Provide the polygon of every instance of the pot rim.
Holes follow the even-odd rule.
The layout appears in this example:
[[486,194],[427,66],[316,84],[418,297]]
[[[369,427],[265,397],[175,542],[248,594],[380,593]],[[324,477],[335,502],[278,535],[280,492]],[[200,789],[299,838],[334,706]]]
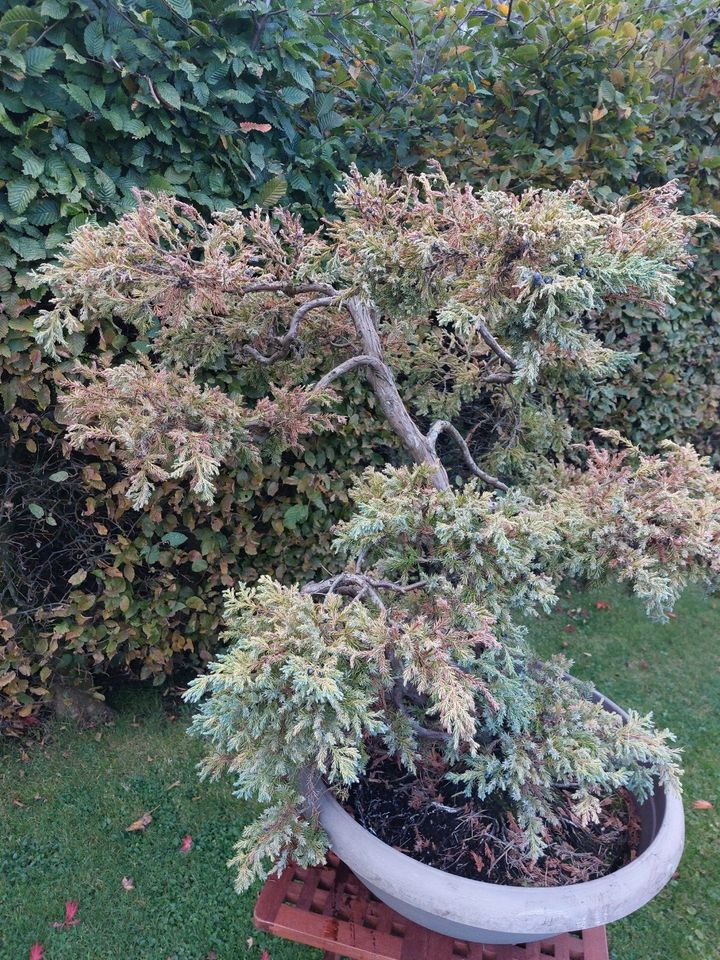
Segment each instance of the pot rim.
[[[600,878],[575,884],[551,887],[502,885],[461,877],[420,862],[386,844],[359,824],[338,802],[316,774],[308,785],[316,789],[321,823],[330,837],[333,850],[361,879],[412,906],[465,925],[477,923],[484,928],[524,934],[533,929],[568,931],[603,925],[637,910],[655,896],[670,879],[681,859],[684,841],[684,812],[680,794],[658,786],[653,797],[663,795],[665,804],[655,835],[645,850],[630,863]],[[627,719],[627,713],[599,692],[596,697],[607,709]]]

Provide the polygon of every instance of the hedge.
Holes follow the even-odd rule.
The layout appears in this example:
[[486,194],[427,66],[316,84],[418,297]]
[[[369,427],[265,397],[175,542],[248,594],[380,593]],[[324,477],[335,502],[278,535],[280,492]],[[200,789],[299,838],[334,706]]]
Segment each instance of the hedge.
[[[689,189],[688,205],[718,210],[717,81],[711,27],[700,5],[669,3],[663,13],[632,4],[520,2],[491,5],[482,14],[467,6],[330,4],[322,17],[313,0],[294,0],[274,14],[269,4],[187,0],[99,4],[84,0],[50,0],[19,7],[0,0],[0,210],[1,370],[6,488],[0,523],[4,585],[0,590],[0,721],[29,715],[46,694],[54,669],[130,669],[159,683],[181,663],[203,664],[216,645],[222,589],[238,578],[267,571],[281,577],[311,574],[328,566],[329,527],[344,511],[348,477],[371,459],[379,441],[368,399],[365,416],[354,415],[339,435],[318,438],[302,460],[287,457],[256,475],[227,472],[218,508],[200,512],[181,489],[167,483],[144,515],[130,511],[108,450],[99,446],[93,458],[67,457],[53,408],[55,386],[73,363],[47,364],[32,340],[33,315],[45,292],[32,287],[28,271],[55,251],[70,228],[90,217],[106,221],[128,207],[134,185],[179,193],[206,209],[286,202],[312,222],[332,211],[332,185],[354,159],[364,169],[421,169],[428,157],[438,156],[453,177],[515,189],[529,184],[561,186],[578,177],[590,178],[608,198],[627,183],[652,184],[677,175]],[[570,414],[584,425],[609,421],[649,447],[670,433],[714,449],[720,377],[714,359],[720,347],[713,293],[719,264],[717,244],[707,238],[679,306],[663,319],[625,312],[602,322],[605,339],[638,346],[642,359],[621,382],[588,388]],[[127,331],[109,323],[75,338],[73,354],[108,361],[151,350],[151,343],[129,341]],[[246,385],[261,395],[267,383]]]

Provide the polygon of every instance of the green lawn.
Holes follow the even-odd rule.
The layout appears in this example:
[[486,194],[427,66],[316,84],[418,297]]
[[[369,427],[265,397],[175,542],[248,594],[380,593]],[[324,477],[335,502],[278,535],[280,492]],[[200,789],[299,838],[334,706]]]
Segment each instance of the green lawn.
[[[114,727],[80,732],[56,724],[48,730],[43,744],[5,747],[0,780],[0,834],[0,960],[26,960],[34,940],[45,944],[45,960],[218,960],[259,959],[266,947],[272,960],[316,960],[321,954],[277,941],[254,932],[251,918],[254,895],[235,896],[225,863],[248,812],[230,797],[227,785],[199,785],[194,772],[200,745],[185,736],[186,718],[169,719],[154,690],[119,693],[113,703],[120,715]],[[653,711],[658,721],[673,728],[685,750],[688,841],[678,876],[651,905],[610,929],[612,960],[715,960],[720,940],[720,818],[717,810],[693,810],[693,800],[720,801],[718,754],[720,739],[720,609],[716,603],[691,594],[678,607],[676,619],[665,628],[646,621],[633,601],[606,590],[570,597],[563,605],[569,609],[539,623],[534,630],[543,654],[562,649],[577,662],[575,670],[622,704]],[[51,924],[62,919],[65,899],[79,900],[79,925],[56,932]],[[148,810],[154,818],[145,833],[127,833],[125,828]],[[178,850],[185,833],[193,836],[193,849],[185,855]],[[133,878],[133,890],[123,889],[123,877]],[[597,601],[609,603],[611,609],[596,609]]]

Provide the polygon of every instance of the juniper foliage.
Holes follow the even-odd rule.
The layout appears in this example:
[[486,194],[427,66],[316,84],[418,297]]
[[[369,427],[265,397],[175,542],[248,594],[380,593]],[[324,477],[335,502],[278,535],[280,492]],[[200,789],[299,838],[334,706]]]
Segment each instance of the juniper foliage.
[[[544,856],[559,789],[572,791],[574,814],[582,824],[598,818],[601,799],[623,786],[644,799],[658,783],[678,789],[678,756],[669,733],[633,712],[626,724],[594,702],[591,691],[567,675],[567,663],[537,663],[525,621],[556,602],[558,585],[567,577],[624,579],[659,620],[691,579],[717,588],[720,571],[720,491],[717,476],[691,448],[668,445],[660,456],[649,456],[606,433],[582,447],[569,447],[565,425],[549,417],[541,401],[542,373],[565,365],[599,379],[627,360],[596,341],[588,321],[617,299],[660,310],[671,301],[678,274],[691,260],[687,245],[698,220],[677,213],[678,188],[671,183],[605,209],[579,184],[564,192],[530,190],[520,196],[452,184],[437,165],[426,175],[392,182],[351,171],[338,197],[339,218],[311,235],[291,215],[224,211],[208,219],[174,198],[138,195],[139,207],[110,227],[84,226],[71,237],[59,262],[42,268],[56,300],[38,321],[38,338],[46,350],[63,353],[79,324],[109,311],[152,337],[153,363],[79,372],[64,398],[73,444],[99,438],[113,445],[128,474],[127,494],[141,508],[159,478],[188,475],[199,498],[210,498],[216,465],[227,458],[276,456],[314,429],[337,429],[332,407],[344,377],[363,375],[408,464],[364,472],[350,492],[356,511],[336,532],[345,571],[323,581],[290,587],[265,578],[227,594],[225,653],[191,684],[187,699],[200,705],[192,729],[209,741],[203,776],[232,775],[237,796],[258,800],[265,810],[243,834],[234,860],[239,890],[292,857],[303,865],[322,861],[326,844],[303,773],[317,768],[331,789],[342,792],[366,771],[368,737],[378,738],[411,771],[441,756],[450,777],[480,801],[491,796],[515,815],[523,854],[532,862]],[[479,398],[502,419],[509,408],[518,412],[511,429],[498,440],[501,456],[478,463],[465,438],[447,418],[470,398]],[[240,395],[231,374],[240,369],[272,368],[277,383],[270,396]],[[457,447],[466,479],[452,482],[438,452]],[[229,371],[227,395],[201,386],[206,369]],[[307,382],[308,356],[325,358],[327,372],[315,383]],[[507,465],[503,476],[490,471],[493,462]],[[521,463],[523,484],[511,485]]]

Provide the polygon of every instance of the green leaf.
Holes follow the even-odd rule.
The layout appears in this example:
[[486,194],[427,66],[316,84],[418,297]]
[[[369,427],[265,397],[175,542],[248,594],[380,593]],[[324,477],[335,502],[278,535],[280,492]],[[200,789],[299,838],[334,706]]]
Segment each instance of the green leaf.
[[598,96],[600,101],[614,101],[616,91],[612,83],[608,80],[604,80],[600,82],[598,89]]
[[24,177],[11,181],[7,185],[8,201],[11,209],[17,213],[24,213],[38,192],[39,186],[37,182]]
[[83,64],[87,62],[86,58],[81,55],[71,44],[65,43],[62,48],[66,58],[71,61],[77,62]]
[[168,6],[179,16],[185,19],[189,19],[192,15],[193,11],[191,0],[165,0]]
[[0,19],[0,29],[8,33],[13,31],[24,24],[31,26],[38,26],[42,27],[44,23],[43,17],[40,10],[36,8],[32,9],[23,5],[18,5],[8,10]]
[[527,63],[536,61],[539,56],[539,49],[536,44],[526,43],[514,50],[514,56],[515,60],[521,63]]
[[220,98],[220,99],[241,104],[249,104],[253,102],[253,96],[245,90],[237,88],[225,91],[216,95]]
[[286,527],[293,528],[308,518],[309,512],[309,508],[307,504],[304,503],[300,504],[295,504],[284,511],[283,518]]
[[25,56],[27,72],[29,76],[39,76],[47,72],[53,64],[56,56],[55,51],[49,48],[37,46],[29,49],[25,52]]
[[35,155],[31,150],[19,147],[12,152],[22,161],[22,173],[31,178],[36,178],[40,176],[44,170],[44,161]]
[[296,87],[283,87],[278,92],[279,96],[287,103],[292,106],[296,106],[300,105],[306,101],[308,97],[308,93]]
[[93,20],[85,29],[83,35],[85,46],[88,53],[93,57],[97,57],[101,55],[104,45],[105,40],[102,25],[98,20]]
[[111,201],[116,195],[116,188],[113,180],[102,170],[98,168],[94,168],[93,174],[97,189],[98,196],[106,203]]
[[73,83],[64,83],[60,85],[76,103],[89,112],[93,111],[93,105],[86,91],[79,86]]
[[6,267],[0,266],[0,292],[6,292],[12,289],[13,282],[11,273]]
[[186,542],[188,538],[186,535],[179,532],[168,532],[161,538],[161,542],[166,543],[172,546],[179,546]]
[[287,181],[282,177],[274,177],[263,185],[260,189],[258,195],[258,201],[259,205],[269,207],[277,205],[287,192]]
[[41,260],[46,258],[46,250],[43,243],[31,237],[17,236],[12,236],[8,238],[9,244],[22,260],[26,261]]
[[174,86],[166,82],[162,81],[155,84],[155,89],[159,98],[165,102],[169,106],[174,109],[180,109],[182,104],[180,96]]
[[27,218],[30,223],[36,226],[47,226],[56,222],[60,216],[60,208],[58,202],[51,198],[44,198],[34,203],[29,209],[27,214]]
[[81,145],[74,143],[68,143],[66,148],[80,163],[87,164],[91,163],[91,158],[87,150]]
[[29,512],[38,519],[42,518],[45,514],[43,507],[36,503],[31,503],[28,507]]
[[64,470],[60,470],[50,475],[49,478],[52,481],[57,483],[65,481],[69,476],[68,472]]
[[15,135],[21,134],[21,129],[11,120],[6,111],[4,105],[0,104],[0,125],[9,132]]
[[297,84],[311,91],[313,90],[315,85],[307,69],[301,64],[292,61],[286,68]]
[[64,19],[69,13],[68,5],[60,0],[43,0],[40,9],[43,16],[58,20]]

